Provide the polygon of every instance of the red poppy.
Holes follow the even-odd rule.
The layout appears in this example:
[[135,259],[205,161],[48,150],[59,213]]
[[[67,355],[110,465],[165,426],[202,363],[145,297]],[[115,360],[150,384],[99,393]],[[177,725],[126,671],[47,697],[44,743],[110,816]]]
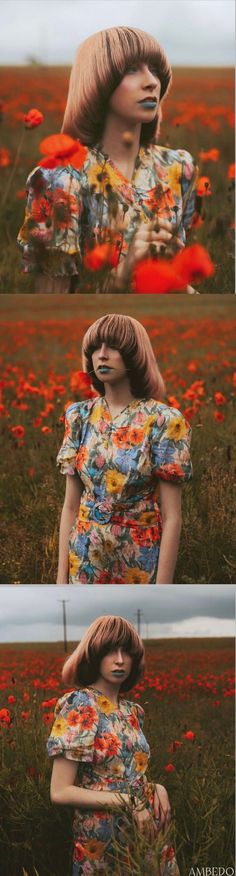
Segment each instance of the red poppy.
[[189,730],[190,731],[186,731],[183,735],[184,738],[190,740],[194,740],[196,738],[196,734],[193,731]]
[[55,167],[59,165],[63,165],[72,164],[77,169],[81,168],[88,152],[87,147],[82,144],[68,135],[59,133],[45,138],[41,142],[39,148],[41,153],[47,157],[39,162],[41,166],[50,167]]
[[178,272],[173,266],[174,260],[167,261],[163,260],[156,260],[149,258],[138,262],[133,273],[132,283],[134,292],[138,294],[166,294],[183,289],[185,284],[183,283],[182,276],[179,276]]
[[220,156],[220,152],[218,148],[213,148],[207,151],[201,150],[199,154],[200,159],[203,161],[209,161],[217,162]]
[[90,250],[88,250],[84,257],[83,262],[84,265],[88,270],[97,271],[101,270],[106,264],[113,268],[117,266],[119,259],[119,249],[113,244],[108,242],[97,246]]
[[5,167],[9,166],[11,160],[9,150],[3,147],[1,147],[0,150],[0,167]]
[[230,180],[234,180],[235,178],[235,163],[231,163],[228,168],[227,174],[227,178]]
[[215,410],[213,413],[214,419],[218,422],[224,422],[225,418],[225,415],[220,411],[219,410]]
[[164,769],[165,769],[166,772],[170,773],[174,771],[175,769],[174,765],[171,763],[170,763],[166,765]]
[[0,723],[8,725],[9,724],[10,724],[11,719],[11,715],[9,710],[5,708],[4,708],[0,710]]
[[12,426],[11,431],[13,435],[16,439],[20,440],[24,437],[25,431],[24,426],[21,425],[17,425],[13,427]]
[[199,282],[205,278],[209,277],[214,273],[215,269],[211,259],[205,248],[198,244],[194,244],[191,246],[186,248],[175,256],[173,260],[173,264],[176,270],[176,272],[182,279],[182,285],[184,286],[190,284]]
[[24,118],[24,123],[26,128],[28,129],[32,129],[36,127],[42,123],[44,119],[44,117],[42,113],[38,110],[34,108],[33,108],[28,111]]
[[197,194],[197,195],[201,197],[204,196],[209,196],[212,194],[211,187],[211,183],[209,177],[205,176],[201,176],[198,181]]
[[225,396],[220,392],[215,392],[214,395],[214,399],[216,404],[219,405],[225,404],[227,400]]

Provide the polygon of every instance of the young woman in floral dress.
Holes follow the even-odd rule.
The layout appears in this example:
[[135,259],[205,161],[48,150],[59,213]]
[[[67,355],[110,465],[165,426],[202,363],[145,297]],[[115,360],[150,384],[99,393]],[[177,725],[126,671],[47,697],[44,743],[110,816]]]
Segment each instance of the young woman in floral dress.
[[181,528],[181,492],[183,483],[190,479],[192,471],[189,453],[191,428],[179,410],[169,407],[159,400],[164,393],[164,385],[147,332],[141,324],[131,317],[120,314],[111,314],[102,317],[89,328],[83,340],[83,354],[84,368],[89,374],[98,396],[69,406],[66,412],[65,436],[57,460],[66,479],[66,493],[61,519],[57,584],[171,584],[173,580]]
[[158,253],[173,241],[177,252],[185,246],[186,234],[191,225],[195,206],[197,173],[192,156],[185,150],[160,146],[158,142],[162,102],[171,84],[171,70],[167,57],[157,41],[150,35],[136,28],[117,27],[98,32],[90,37],[80,46],[72,69],[67,103],[62,130],[64,134],[76,141],[77,147],[73,154],[73,142],[49,139],[49,150],[55,148],[55,154],[44,158],[27,180],[28,199],[25,219],[18,236],[18,242],[23,251],[25,271],[35,270],[38,275],[36,291],[72,291],[76,288],[85,290],[85,282],[82,265],[91,248],[108,241],[114,243],[109,268],[108,289],[116,291],[132,287],[132,276],[136,263],[149,253]]
[[[130,856],[133,850],[135,833],[132,829],[132,817],[138,831],[146,838],[142,873],[151,872],[153,876],[179,876],[174,850],[169,842],[160,843],[160,831],[165,832],[170,820],[170,807],[166,789],[161,785],[149,782],[146,775],[150,752],[143,730],[144,711],[141,706],[120,696],[124,692],[131,689],[139,678],[144,663],[144,647],[135,629],[122,617],[104,616],[96,619],[64,666],[62,676],[66,685],[74,684],[76,688],[59,699],[55,711],[55,719],[48,742],[48,754],[54,758],[51,785],[51,799],[54,804],[75,806],[72,876],[91,876],[98,873],[103,876],[115,876],[116,872],[128,876],[133,871]],[[116,871],[116,862],[120,868]]]

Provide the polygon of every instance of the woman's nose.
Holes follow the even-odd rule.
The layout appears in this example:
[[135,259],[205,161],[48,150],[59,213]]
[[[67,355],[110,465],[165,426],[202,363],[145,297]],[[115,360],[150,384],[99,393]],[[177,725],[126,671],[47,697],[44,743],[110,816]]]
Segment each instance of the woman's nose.
[[145,80],[145,84],[150,86],[156,87],[158,78],[157,74],[153,73],[146,64],[145,66],[144,64],[143,73],[144,71]]
[[116,657],[116,662],[118,663],[122,663],[122,665],[124,661],[123,658],[123,654],[122,650],[118,649],[120,650],[117,650]]
[[107,356],[107,347],[105,343],[103,342],[100,348],[100,352],[99,350],[100,356],[105,357]]

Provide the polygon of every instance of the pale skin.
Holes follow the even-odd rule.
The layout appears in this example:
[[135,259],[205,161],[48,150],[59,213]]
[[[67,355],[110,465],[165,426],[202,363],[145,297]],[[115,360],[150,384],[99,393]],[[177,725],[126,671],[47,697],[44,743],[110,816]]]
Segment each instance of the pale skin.
[[[162,518],[162,534],[156,584],[172,584],[178,551],[181,528],[181,496],[182,490],[181,486],[160,481],[160,498]],[[102,343],[101,347],[94,351],[92,358],[95,375],[104,383],[105,391],[105,397],[111,414],[113,418],[123,410],[134,398],[131,391],[129,377],[122,357],[118,350]],[[68,549],[69,535],[74,522],[78,514],[84,485],[76,472],[75,475],[66,475],[66,489],[60,525],[59,542],[59,556],[57,580],[57,585],[64,585],[68,583],[69,576],[68,565]],[[102,365],[109,366],[111,370],[106,374],[101,374]]]
[[[139,152],[141,129],[143,123],[153,121],[160,110],[160,97],[161,85],[156,68],[149,67],[146,63],[136,63],[128,69],[110,98],[102,139],[103,150],[115,164],[129,182],[133,179],[136,159]],[[117,268],[112,270],[110,274],[115,289],[122,290],[130,279],[136,263],[147,256],[151,244],[155,245],[157,254],[171,242],[174,232],[174,227],[168,220],[158,217],[158,229],[153,228],[153,222],[149,221],[140,223],[130,246],[127,256],[121,260]],[[69,290],[70,277],[58,277],[52,278],[39,276],[36,281],[36,292],[65,292]],[[156,102],[153,108],[144,106],[139,102],[148,97],[152,98]],[[180,239],[175,237],[175,244],[179,250],[184,249],[184,244]],[[186,290],[190,295],[196,291],[189,285]],[[127,147],[127,134],[130,139]]]
[[[77,774],[78,764],[61,756],[54,759],[51,781],[50,792],[51,801],[56,804],[71,805],[77,808],[96,809],[112,809],[122,808],[130,804],[130,797],[128,793],[119,794],[115,792],[91,790],[75,785]],[[132,656],[118,646],[102,658],[99,669],[99,677],[93,686],[114,704],[114,710],[119,707],[119,693],[121,685],[130,674],[132,666]],[[159,820],[157,825],[147,808],[142,808],[138,799],[134,806],[133,813],[138,829],[147,835],[152,841],[160,830],[164,831],[170,820],[170,805],[167,792],[164,786],[156,783],[154,795],[154,810],[155,818]],[[118,671],[123,675],[119,678],[112,674]]]

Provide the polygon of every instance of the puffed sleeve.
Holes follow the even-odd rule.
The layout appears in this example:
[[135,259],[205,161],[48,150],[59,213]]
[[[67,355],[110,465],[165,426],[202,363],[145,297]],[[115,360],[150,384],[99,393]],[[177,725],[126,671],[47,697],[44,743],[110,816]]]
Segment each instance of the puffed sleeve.
[[94,746],[94,742],[98,727],[99,719],[99,715],[94,698],[88,690],[72,691],[59,699],[56,705],[54,714],[55,718],[47,744],[47,751],[49,756],[54,757],[60,755],[70,760],[81,761],[89,763],[93,762]]
[[67,408],[65,415],[65,431],[62,445],[57,456],[57,464],[60,468],[61,473],[67,475],[74,475],[76,464],[76,457],[80,446],[81,430],[81,420],[79,408],[79,403],[75,403]]
[[33,271],[46,274],[50,276],[71,275],[79,273],[81,247],[80,243],[81,231],[82,198],[78,171],[75,176],[68,167],[61,166],[51,169],[38,166],[32,171],[27,180],[26,186],[27,200],[24,221],[17,238],[17,242],[22,252],[23,262],[23,271],[27,273]]
[[179,150],[179,156],[182,163],[181,189],[182,193],[183,214],[182,219],[182,224],[185,231],[190,230],[196,207],[196,195],[198,179],[198,169],[191,154],[185,150]]
[[153,470],[156,477],[178,484],[189,481],[192,475],[192,466],[190,456],[191,428],[189,424],[179,410],[163,405],[155,420],[152,433],[152,456]]

